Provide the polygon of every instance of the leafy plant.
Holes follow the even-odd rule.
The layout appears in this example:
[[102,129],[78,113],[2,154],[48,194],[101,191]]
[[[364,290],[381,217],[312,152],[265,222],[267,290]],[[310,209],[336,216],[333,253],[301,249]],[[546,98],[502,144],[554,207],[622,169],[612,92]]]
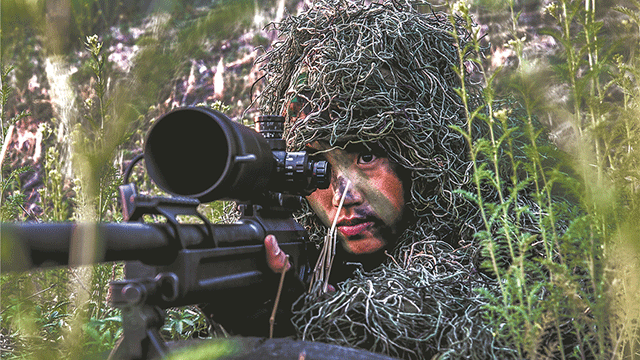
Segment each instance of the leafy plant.
[[[60,151],[58,147],[54,145],[48,148],[43,159],[43,180],[44,186],[38,190],[40,195],[40,200],[45,209],[43,213],[43,220],[52,221],[65,221],[72,218],[73,206],[73,201],[70,195],[74,192],[73,181],[66,179],[61,170],[61,161]],[[49,126],[43,124],[43,138],[47,139],[52,136],[52,132]]]
[[9,170],[8,175],[5,175],[4,161],[13,132],[15,123],[31,114],[26,110],[16,114],[8,118],[7,109],[7,105],[11,95],[14,90],[10,83],[10,77],[9,75],[14,68],[6,65],[0,62],[0,150],[0,181],[0,220],[14,220],[19,218],[19,215],[23,213],[23,207],[25,196],[19,193],[19,175],[29,169],[25,167]]
[[167,316],[161,333],[168,339],[179,339],[198,338],[200,337],[207,338],[210,331],[210,326],[205,316],[197,307],[191,306],[183,308],[173,308],[167,309]]
[[[1,274],[0,279],[2,298],[0,313],[2,317],[3,342],[8,350],[2,353],[2,357],[39,359],[51,356],[65,358],[79,353],[92,354],[104,351],[106,347],[112,347],[120,332],[117,312],[108,306],[107,288],[109,282],[122,274],[122,265],[101,264],[91,267],[88,272],[82,269],[57,269],[31,272],[26,274]],[[43,160],[44,187],[39,190],[45,211],[44,219],[50,221],[69,221],[74,204],[71,199],[75,191],[82,191],[81,187],[73,188],[72,183],[61,174],[59,148],[54,144],[47,149]],[[12,170],[10,177],[2,179],[3,200],[2,209],[3,221],[17,219],[23,196],[16,187],[18,175],[24,169]],[[115,208],[114,190],[117,179],[112,165],[103,180],[101,201],[97,201],[100,211],[96,211],[102,218],[110,206]],[[109,136],[106,132],[100,132],[105,120],[109,120],[105,81],[100,78],[97,92],[100,103],[97,113],[102,123],[92,128],[93,132],[86,135]],[[103,76],[104,59],[100,53],[101,46],[93,42],[95,69],[99,76]],[[10,70],[3,69],[2,106],[3,113],[11,90],[8,86],[7,76]],[[11,124],[29,113],[24,112],[2,123],[3,134]],[[45,140],[51,137],[52,131],[45,125],[41,127]],[[97,340],[95,336],[97,331],[104,331]],[[3,247],[3,257],[8,255],[7,248]],[[88,114],[87,120],[93,121],[93,114]],[[89,318],[94,319],[87,324]]]
[[[516,74],[509,74],[508,87],[522,106],[501,107],[494,84],[501,75],[499,71],[491,73],[480,60],[475,65],[484,76],[486,106],[478,111],[468,108],[466,115],[470,122],[485,123],[490,136],[477,140],[471,127],[459,130],[468,140],[475,166],[474,176],[477,192],[464,194],[479,206],[483,216],[485,228],[476,235],[483,243],[486,268],[494,275],[500,288],[497,294],[480,290],[492,303],[487,309],[487,319],[493,328],[498,343],[514,350],[514,358],[586,358],[607,359],[638,358],[640,312],[629,298],[638,296],[638,246],[636,218],[637,214],[637,161],[631,146],[639,141],[635,124],[638,88],[634,57],[626,58],[600,40],[604,22],[597,20],[596,4],[592,1],[581,2],[559,0],[546,9],[555,17],[557,26],[545,33],[552,35],[564,49],[554,69],[555,79],[564,84],[570,100],[564,114],[576,131],[565,156],[545,144],[545,132],[536,122],[537,116],[548,114],[540,88],[547,88],[536,78],[532,78],[534,64],[522,55],[523,39],[512,34],[511,45],[520,58],[520,66]],[[466,3],[451,3],[450,9],[465,18],[468,29],[480,39]],[[617,87],[623,91],[620,111],[608,94]],[[471,48],[458,51],[483,51],[479,40]],[[513,30],[517,28],[518,16],[511,7]],[[631,19],[639,19],[635,11],[624,9]],[[463,86],[458,94],[465,99],[468,95]],[[499,201],[493,202],[488,193],[495,193]]]
[[87,37],[85,45],[91,56],[91,68],[95,78],[94,86],[95,96],[84,100],[84,122],[76,125],[74,135],[75,158],[79,165],[81,184],[81,193],[85,211],[90,212],[84,215],[99,221],[104,220],[108,210],[114,210],[117,193],[117,184],[119,180],[114,162],[116,149],[127,139],[126,126],[121,119],[115,118],[111,110],[112,102],[108,95],[107,78],[105,71],[105,65],[106,61],[103,52],[103,45],[98,39],[97,35]]
[[117,341],[122,335],[122,319],[120,314],[98,319],[93,318],[84,325],[84,331],[87,335],[87,339],[85,346],[90,349],[94,353],[101,353],[111,351],[117,343]]

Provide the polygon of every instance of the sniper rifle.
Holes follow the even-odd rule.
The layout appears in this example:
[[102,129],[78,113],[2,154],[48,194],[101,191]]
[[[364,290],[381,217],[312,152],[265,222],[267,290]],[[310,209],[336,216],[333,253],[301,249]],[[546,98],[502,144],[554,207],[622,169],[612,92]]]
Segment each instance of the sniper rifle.
[[[123,339],[111,355],[118,359],[146,359],[164,357],[171,347],[160,335],[166,308],[203,303],[233,295],[258,294],[267,280],[275,275],[267,268],[263,240],[269,233],[276,236],[282,249],[288,254],[297,279],[302,279],[308,272],[306,230],[291,217],[300,204],[301,197],[329,185],[330,169],[327,161],[316,161],[305,152],[287,152],[281,138],[284,119],[279,116],[261,116],[257,122],[258,133],[232,120],[220,112],[200,107],[188,107],[171,111],[157,120],[147,136],[143,154],[131,162],[124,174],[124,182],[119,189],[124,218],[124,223],[77,224],[73,223],[0,223],[0,234],[3,245],[2,269],[12,271],[59,265],[77,265],[109,261],[136,261],[144,265],[125,269],[125,279],[112,282],[110,288],[112,306],[122,309]],[[215,200],[236,200],[241,218],[234,224],[213,224],[196,209],[200,203]],[[151,196],[139,194],[135,184],[128,181],[135,163],[143,159],[152,182],[172,196]],[[147,223],[148,214],[165,218],[165,223]],[[183,218],[198,219],[197,223],[183,223]]]

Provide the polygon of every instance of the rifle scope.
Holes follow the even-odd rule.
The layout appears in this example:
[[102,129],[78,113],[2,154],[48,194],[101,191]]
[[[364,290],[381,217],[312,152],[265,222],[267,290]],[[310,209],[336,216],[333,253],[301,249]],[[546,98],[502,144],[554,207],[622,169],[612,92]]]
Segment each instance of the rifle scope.
[[196,198],[202,202],[207,202],[222,199],[249,200],[268,192],[280,192],[295,195],[307,195],[319,188],[327,188],[330,180],[330,165],[324,160],[316,161],[305,152],[286,152],[281,137],[284,119],[280,116],[263,116],[257,121],[261,134],[232,120],[221,112],[201,107],[188,107],[174,110],[158,119],[148,134],[144,151],[144,158],[148,174],[159,187],[172,195]]

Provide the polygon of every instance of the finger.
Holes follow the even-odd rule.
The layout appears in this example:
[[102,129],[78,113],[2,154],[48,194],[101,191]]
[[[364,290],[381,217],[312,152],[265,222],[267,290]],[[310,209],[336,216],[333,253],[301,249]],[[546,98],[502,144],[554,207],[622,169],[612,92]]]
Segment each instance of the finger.
[[286,270],[290,269],[290,264],[288,264],[286,254],[281,250],[279,246],[276,238],[272,235],[268,235],[265,239],[265,244],[267,256],[267,261],[270,268],[275,272],[281,272],[286,266]]
[[275,272],[280,272],[284,269],[289,270],[291,265],[287,260],[287,256],[280,248],[277,241],[276,237],[272,235],[268,235],[264,240],[265,246],[267,259],[267,263],[271,270]]

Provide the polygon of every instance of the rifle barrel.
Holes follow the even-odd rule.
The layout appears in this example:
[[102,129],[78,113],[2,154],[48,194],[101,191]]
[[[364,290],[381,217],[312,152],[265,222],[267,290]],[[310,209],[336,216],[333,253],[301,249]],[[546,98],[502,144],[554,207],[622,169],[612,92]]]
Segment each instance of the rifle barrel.
[[265,235],[260,227],[249,227],[238,224],[215,225],[213,236],[207,234],[206,226],[199,224],[182,224],[178,227],[179,237],[175,234],[176,230],[168,224],[132,223],[106,223],[92,224],[70,223],[0,223],[0,241],[2,245],[2,269],[6,271],[22,271],[30,268],[67,265],[78,265],[109,261],[139,260],[150,265],[166,265],[174,261],[178,251],[182,248],[215,248],[212,238],[217,238],[218,246],[227,246],[235,238],[243,239],[242,243],[260,244]]

